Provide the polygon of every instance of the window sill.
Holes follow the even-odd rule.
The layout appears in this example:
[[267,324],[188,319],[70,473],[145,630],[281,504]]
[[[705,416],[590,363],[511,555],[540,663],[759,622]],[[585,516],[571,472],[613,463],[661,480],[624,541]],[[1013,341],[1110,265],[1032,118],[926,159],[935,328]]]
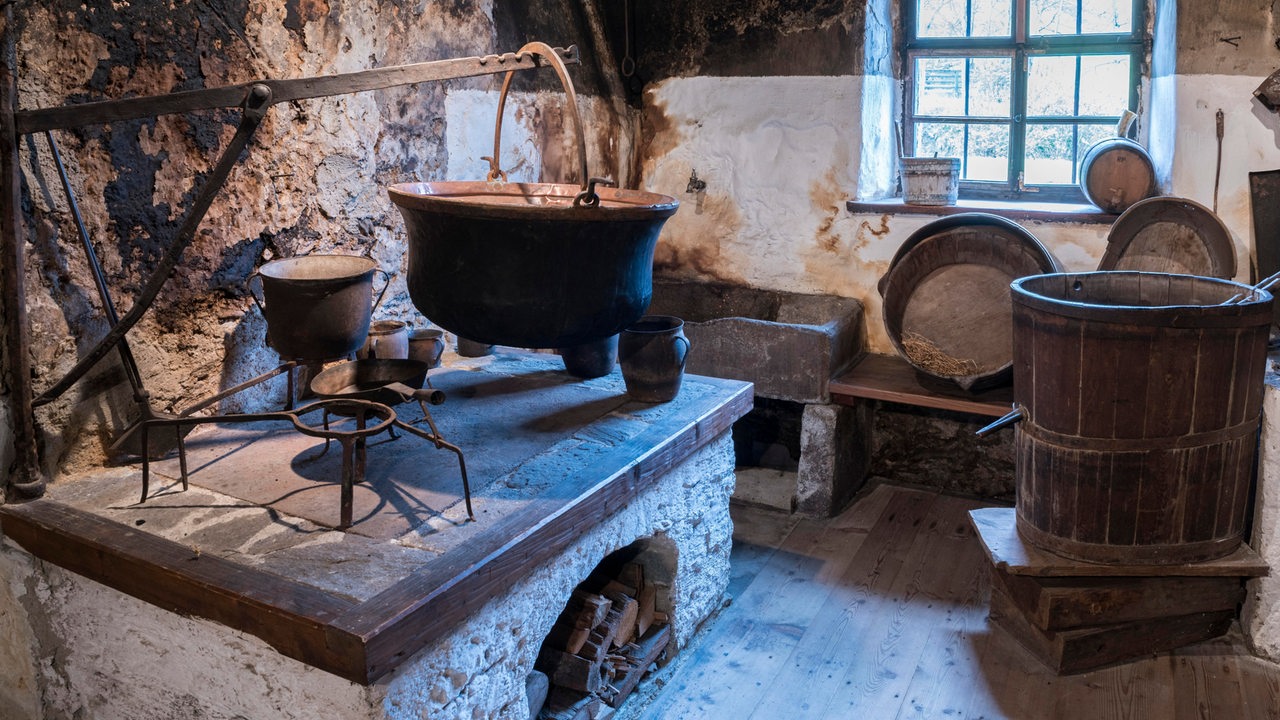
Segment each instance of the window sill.
[[955,205],[939,206],[906,204],[899,197],[873,201],[847,201],[846,206],[849,211],[855,213],[877,213],[942,216],[970,212],[984,212],[1015,220],[1111,225],[1119,215],[1104,212],[1091,204],[1078,204],[1034,202],[1019,202],[992,200],[961,199]]

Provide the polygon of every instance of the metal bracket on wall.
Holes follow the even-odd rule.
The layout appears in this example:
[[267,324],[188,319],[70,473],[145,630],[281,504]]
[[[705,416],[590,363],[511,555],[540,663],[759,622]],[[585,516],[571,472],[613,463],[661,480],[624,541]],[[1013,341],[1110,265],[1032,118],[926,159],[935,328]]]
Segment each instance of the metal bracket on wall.
[[[44,483],[36,450],[34,408],[57,399],[95,364],[123,342],[127,333],[146,313],[173,272],[212,203],[267,111],[276,103],[335,96],[380,89],[543,67],[547,63],[532,53],[512,53],[433,61],[317,77],[260,81],[229,86],[30,110],[16,110],[16,44],[12,8],[5,5],[4,57],[0,67],[0,214],[0,251],[13,262],[1,262],[8,347],[6,358],[14,409],[16,476],[12,483],[26,498],[42,495]],[[172,243],[126,314],[55,384],[35,398],[30,379],[24,276],[25,248],[21,238],[21,194],[18,164],[18,138],[23,135],[176,113],[241,107],[244,113],[236,132],[200,192]],[[567,65],[580,63],[577,47],[555,48],[556,53]],[[145,391],[137,395],[145,402]]]

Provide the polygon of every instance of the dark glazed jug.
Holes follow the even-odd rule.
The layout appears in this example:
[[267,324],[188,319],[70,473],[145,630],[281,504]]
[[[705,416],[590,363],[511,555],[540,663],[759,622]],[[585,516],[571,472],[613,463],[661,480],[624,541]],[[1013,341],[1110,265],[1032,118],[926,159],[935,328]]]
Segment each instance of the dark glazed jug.
[[670,316],[651,315],[645,316],[620,334],[618,354],[628,395],[640,402],[662,403],[673,400],[679,393],[690,344],[683,332],[683,320]]

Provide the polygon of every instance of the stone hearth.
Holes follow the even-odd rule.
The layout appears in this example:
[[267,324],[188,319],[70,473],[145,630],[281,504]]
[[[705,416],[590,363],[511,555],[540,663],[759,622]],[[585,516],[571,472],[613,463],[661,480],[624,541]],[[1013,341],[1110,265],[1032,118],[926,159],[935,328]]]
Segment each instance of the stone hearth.
[[[190,435],[192,488],[183,493],[165,463],[157,497],[137,505],[138,469],[108,469],[76,481],[55,483],[45,500],[0,508],[4,539],[0,547],[0,669],[20,687],[13,709],[0,707],[0,716],[21,718],[81,712],[122,717],[416,718],[421,717],[527,718],[525,683],[541,643],[573,590],[607,554],[638,541],[660,543],[675,561],[662,592],[677,650],[720,604],[729,576],[733,450],[728,427],[752,406],[749,384],[689,376],[678,400],[659,406],[628,402],[618,373],[584,383],[566,375],[554,356],[514,352],[462,362],[432,378],[451,398],[432,412],[443,435],[466,451],[478,521],[466,523],[453,456],[409,435],[370,444],[367,482],[357,487],[355,523],[348,533],[331,529],[337,509],[337,477],[315,468],[319,441],[284,432],[206,424]],[[404,404],[396,410],[407,421],[417,412]],[[505,439],[506,450],[484,450]]]

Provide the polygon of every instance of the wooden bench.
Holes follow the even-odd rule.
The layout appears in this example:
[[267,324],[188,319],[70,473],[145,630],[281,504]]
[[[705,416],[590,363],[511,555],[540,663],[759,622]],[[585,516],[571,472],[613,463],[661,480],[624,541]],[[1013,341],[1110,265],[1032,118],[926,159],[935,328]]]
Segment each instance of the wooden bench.
[[848,371],[829,382],[829,392],[833,403],[852,406],[863,400],[869,399],[995,417],[1003,416],[1011,410],[1013,402],[1013,390],[1008,385],[976,393],[968,393],[957,387],[953,390],[940,386],[922,384],[916,370],[904,359],[898,356],[870,354],[866,356]]

